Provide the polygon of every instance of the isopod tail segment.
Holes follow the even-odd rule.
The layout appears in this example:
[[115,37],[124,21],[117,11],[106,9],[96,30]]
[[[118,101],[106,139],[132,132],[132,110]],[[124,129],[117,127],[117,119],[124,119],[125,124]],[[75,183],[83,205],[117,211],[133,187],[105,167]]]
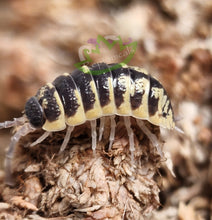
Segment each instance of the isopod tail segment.
[[36,95],[30,98],[26,103],[24,116],[18,119],[0,124],[0,128],[4,128],[22,125],[13,136],[6,157],[6,183],[13,186],[11,165],[16,145],[22,136],[41,128],[45,131],[43,135],[30,145],[33,146],[41,142],[53,132],[60,131],[68,128],[60,149],[60,153],[64,150],[68,143],[72,132],[75,126],[85,123],[86,121],[90,121],[91,128],[92,146],[94,153],[97,146],[96,119],[100,119],[99,140],[101,140],[104,132],[104,116],[110,116],[111,126],[109,138],[109,150],[112,149],[115,133],[116,124],[115,115],[123,116],[126,128],[129,138],[129,146],[132,156],[135,149],[134,142],[134,134],[131,125],[130,117],[136,118],[139,126],[155,147],[162,157],[162,151],[155,135],[151,133],[141,120],[147,120],[152,124],[166,128],[180,130],[175,127],[174,115],[170,101],[166,92],[162,85],[155,79],[148,74],[145,70],[137,67],[132,67],[125,64],[111,64],[100,63],[90,66],[92,67],[85,66],[72,72],[72,74],[66,73],[56,78],[52,83],[48,83],[39,89]]

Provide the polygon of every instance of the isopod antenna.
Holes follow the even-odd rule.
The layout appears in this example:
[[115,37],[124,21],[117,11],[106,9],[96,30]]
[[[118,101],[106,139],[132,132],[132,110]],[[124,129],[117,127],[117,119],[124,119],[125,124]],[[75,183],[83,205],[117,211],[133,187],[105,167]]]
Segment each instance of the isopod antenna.
[[23,116],[19,118],[14,118],[14,120],[12,121],[6,121],[2,123],[0,123],[0,129],[14,127],[18,126],[23,125],[26,121],[27,120],[25,116]]
[[21,137],[26,135],[29,133],[34,131],[35,129],[28,123],[24,123],[26,122],[26,118],[24,116],[20,118],[15,118],[14,121],[8,121],[1,123],[0,124],[0,129],[3,128],[7,128],[17,126],[21,126],[16,133],[12,136],[10,144],[6,154],[5,165],[5,183],[10,186],[14,186],[15,184],[15,182],[12,173],[12,166],[11,162],[14,157],[15,148],[17,144]]

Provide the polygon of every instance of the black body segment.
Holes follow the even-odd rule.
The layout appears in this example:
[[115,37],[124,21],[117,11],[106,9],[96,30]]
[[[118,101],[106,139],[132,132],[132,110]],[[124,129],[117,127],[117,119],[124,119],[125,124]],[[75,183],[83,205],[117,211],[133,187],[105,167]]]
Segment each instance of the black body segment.
[[[164,94],[163,95],[164,99],[162,105],[162,117],[167,118],[168,115],[169,117],[169,114],[173,112],[172,106],[170,101],[169,100],[167,92],[164,90]],[[174,118],[173,119],[174,121]]]
[[94,71],[101,70],[105,69],[106,71],[102,74],[97,75],[93,75],[93,78],[95,82],[98,93],[100,103],[101,107],[108,105],[111,100],[110,99],[110,91],[109,78],[112,79],[112,75],[110,70],[107,64],[103,63],[99,63],[101,64],[95,64],[90,68],[91,72]]
[[150,77],[150,88],[148,100],[149,116],[151,116],[155,115],[155,114],[158,110],[158,108],[159,100],[162,94],[158,93],[161,91],[162,93],[163,91],[164,90],[162,86],[157,80],[152,77]]
[[148,79],[149,76],[144,73],[136,71],[135,69],[129,68],[131,79],[131,85],[133,89],[133,90],[130,96],[130,101],[132,110],[139,108],[142,103],[142,99],[144,92],[145,94],[145,89],[143,81],[143,78]]
[[116,107],[119,108],[124,102],[124,93],[125,95],[127,88],[128,90],[126,83],[124,82],[126,82],[125,78],[128,77],[130,77],[128,68],[124,68],[120,66],[120,68],[112,70],[113,82],[114,94]]
[[91,87],[90,83],[93,79],[90,73],[85,73],[77,69],[78,70],[74,70],[71,75],[75,82],[80,92],[84,108],[85,112],[89,111],[89,110],[93,109],[95,101],[95,95]]
[[27,117],[28,118],[31,125],[36,128],[41,128],[45,122],[45,120],[42,107],[40,105],[36,97],[32,97],[26,102],[25,109],[25,113]]
[[77,88],[74,81],[70,75],[63,75],[58,77],[54,80],[53,84],[55,87],[59,95],[62,102],[64,108],[65,114],[67,117],[74,116],[76,113],[79,106],[78,100],[75,93],[75,90],[77,90]]
[[43,108],[46,119],[50,122],[57,120],[61,113],[59,106],[55,97],[54,98],[55,87],[51,87],[51,88],[47,85],[40,89],[36,95],[38,101],[42,107]]

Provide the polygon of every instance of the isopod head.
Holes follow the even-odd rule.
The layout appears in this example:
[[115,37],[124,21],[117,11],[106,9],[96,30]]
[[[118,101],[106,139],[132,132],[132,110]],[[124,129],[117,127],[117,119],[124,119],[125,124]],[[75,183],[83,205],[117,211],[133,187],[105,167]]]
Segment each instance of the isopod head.
[[44,114],[43,109],[39,103],[36,97],[32,97],[26,102],[25,109],[25,113],[31,125],[36,128],[41,128],[45,122]]

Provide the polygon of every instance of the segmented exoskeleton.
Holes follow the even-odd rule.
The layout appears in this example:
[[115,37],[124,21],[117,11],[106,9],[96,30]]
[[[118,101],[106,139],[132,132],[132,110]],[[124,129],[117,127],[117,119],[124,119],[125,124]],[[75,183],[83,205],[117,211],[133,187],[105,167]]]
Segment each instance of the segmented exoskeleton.
[[133,132],[131,128],[130,116],[136,118],[138,125],[157,148],[159,153],[161,153],[156,136],[150,132],[144,124],[142,120],[146,120],[155,125],[170,129],[175,128],[174,116],[171,104],[166,92],[160,83],[143,69],[136,67],[127,66],[126,64],[112,64],[98,63],[89,67],[84,65],[81,69],[77,69],[70,74],[66,73],[56,78],[52,83],[48,83],[39,89],[36,95],[30,98],[26,103],[24,116],[13,121],[8,121],[0,124],[0,128],[3,128],[21,125],[20,129],[13,135],[6,157],[6,182],[12,185],[11,174],[11,161],[13,157],[15,146],[21,137],[40,128],[45,130],[44,134],[30,146],[33,146],[43,141],[52,132],[63,130],[67,127],[67,131],[63,142],[60,149],[60,153],[64,150],[68,143],[72,132],[75,126],[82,124],[89,120],[91,124],[92,148],[95,152],[97,142],[96,123],[96,119],[100,118],[99,137],[100,142],[104,129],[104,116],[110,116],[111,120],[111,125],[109,149],[110,150],[114,141],[116,123],[115,120],[115,115],[124,116],[125,125],[128,133],[130,150],[132,154],[134,150],[134,143]]

